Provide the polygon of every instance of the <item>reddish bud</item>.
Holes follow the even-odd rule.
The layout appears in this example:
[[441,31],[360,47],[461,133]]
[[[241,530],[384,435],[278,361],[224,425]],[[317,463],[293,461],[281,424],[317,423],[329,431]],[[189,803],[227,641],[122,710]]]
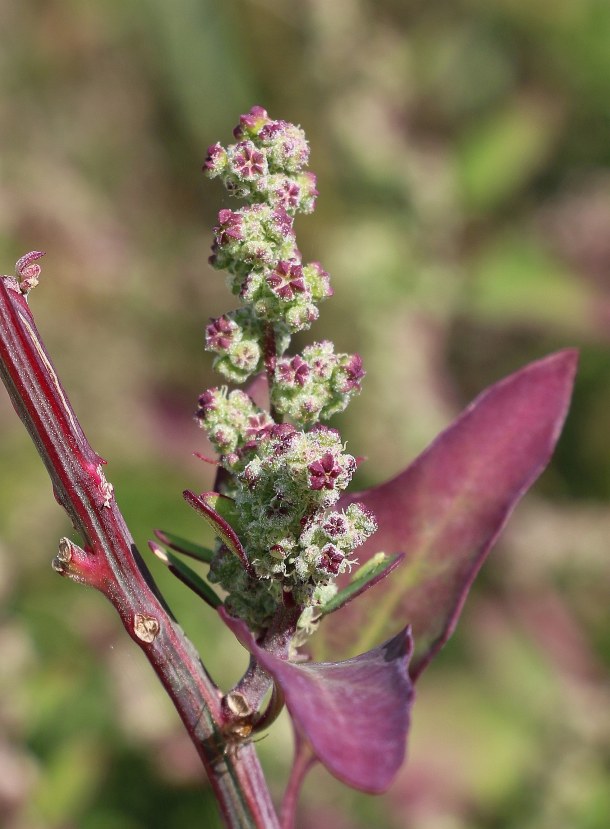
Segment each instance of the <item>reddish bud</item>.
[[298,355],[289,360],[285,359],[278,362],[278,371],[281,381],[289,385],[295,385],[304,386],[310,374],[310,366]]
[[221,246],[226,245],[233,240],[243,240],[243,219],[241,214],[226,208],[219,211],[218,216],[218,225],[214,229],[216,240],[216,245]]
[[332,515],[326,520],[322,526],[323,531],[331,538],[336,538],[345,534],[348,529],[347,521],[343,515],[337,513]]
[[204,418],[210,412],[216,409],[217,404],[216,396],[217,398],[218,388],[213,388],[205,391],[198,397],[198,404],[199,408],[197,412],[197,418]]
[[210,172],[217,172],[222,165],[222,162],[226,155],[226,152],[219,142],[208,147],[206,158],[202,166],[202,170]]
[[336,576],[345,557],[335,545],[329,543],[322,548],[319,566],[328,572]]
[[362,359],[359,354],[354,354],[342,368],[345,375],[345,380],[341,386],[341,392],[347,392],[353,390],[359,390],[361,386],[361,381],[364,377],[366,373],[363,367]]
[[238,328],[236,324],[225,315],[216,319],[212,319],[206,328],[205,337],[207,348],[217,351],[223,351],[229,348],[235,338],[235,334]]
[[268,120],[268,113],[263,107],[256,105],[251,108],[249,113],[241,115],[239,124],[234,128],[233,133],[234,137],[238,139],[242,138],[245,133],[255,134],[259,126]]
[[22,256],[16,263],[15,270],[18,278],[20,290],[23,294],[27,294],[30,290],[38,284],[41,269],[40,265],[36,264],[36,261],[46,254],[41,251],[32,251]]

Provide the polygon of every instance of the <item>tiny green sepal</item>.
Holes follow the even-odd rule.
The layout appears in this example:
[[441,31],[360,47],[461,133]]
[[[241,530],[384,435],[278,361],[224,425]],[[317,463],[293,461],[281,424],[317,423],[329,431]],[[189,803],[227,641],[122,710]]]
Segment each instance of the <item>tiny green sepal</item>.
[[167,566],[168,570],[200,597],[210,606],[214,609],[217,609],[224,604],[222,601],[202,577],[171,553],[162,549],[153,541],[148,542],[149,547],[155,556]]
[[167,531],[159,530],[153,530],[154,534],[163,545],[176,552],[186,555],[203,563],[210,564],[214,555],[214,551],[208,548],[199,545]]
[[399,553],[389,556],[380,551],[355,572],[348,585],[339,591],[326,603],[320,609],[323,615],[327,615],[339,609],[384,578],[398,566],[405,557],[405,553]]

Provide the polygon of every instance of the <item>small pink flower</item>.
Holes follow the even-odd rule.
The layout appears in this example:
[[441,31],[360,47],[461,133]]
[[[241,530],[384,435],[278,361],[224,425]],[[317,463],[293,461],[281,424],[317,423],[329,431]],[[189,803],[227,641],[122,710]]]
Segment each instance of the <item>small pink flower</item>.
[[249,179],[262,175],[265,171],[265,156],[250,142],[243,142],[237,145],[235,154],[233,157],[233,166],[236,172],[244,178]]
[[319,565],[328,572],[336,576],[345,557],[335,545],[329,543],[322,548],[320,561]]
[[281,455],[288,451],[295,437],[298,433],[295,427],[287,423],[273,424],[268,431],[268,438],[273,442],[275,455]]
[[214,411],[217,407],[217,402],[218,388],[213,388],[205,391],[198,397],[198,404],[199,408],[197,414],[197,418],[204,418],[208,412]]
[[273,212],[273,220],[278,232],[285,237],[289,237],[293,235],[293,220],[287,212],[284,207],[280,206]]
[[359,354],[354,354],[342,368],[345,375],[345,380],[342,384],[341,391],[346,392],[353,390],[359,390],[361,387],[361,381],[364,377],[366,373],[363,367],[362,359]]
[[216,172],[222,164],[222,160],[226,157],[226,152],[220,143],[217,143],[208,147],[206,158],[203,164],[203,171]]
[[292,386],[298,385],[302,387],[306,384],[310,374],[310,368],[300,355],[297,355],[290,360],[286,359],[279,361],[278,366],[278,370],[279,376],[282,382]]
[[246,438],[251,439],[259,437],[269,432],[269,430],[273,422],[267,414],[263,412],[248,416],[248,424],[243,432]]
[[311,489],[316,490],[326,489],[330,490],[334,489],[336,480],[342,471],[331,452],[326,452],[320,460],[315,461],[308,466],[308,470],[310,475],[310,483]]
[[301,190],[297,183],[289,179],[285,179],[281,185],[274,189],[273,193],[279,203],[285,208],[294,208],[298,206],[301,193]]
[[205,338],[207,347],[216,351],[223,351],[229,348],[234,340],[238,326],[225,315],[211,321],[206,328]]
[[226,208],[219,211],[218,218],[218,225],[214,229],[217,245],[221,246],[229,244],[232,241],[238,241],[243,240],[243,218],[241,214]]
[[345,534],[348,529],[348,525],[344,516],[338,513],[336,513],[329,516],[322,526],[323,531],[331,538],[336,538]]
[[281,260],[276,267],[266,279],[267,284],[277,296],[283,300],[290,300],[294,299],[296,294],[306,292],[306,284],[303,275],[303,269],[301,265],[297,263],[293,263]]
[[241,115],[239,121],[240,121],[239,125],[234,128],[233,134],[236,139],[242,138],[246,132],[251,133],[256,130],[256,126],[268,120],[268,113],[263,107],[256,105],[251,108],[249,113]]

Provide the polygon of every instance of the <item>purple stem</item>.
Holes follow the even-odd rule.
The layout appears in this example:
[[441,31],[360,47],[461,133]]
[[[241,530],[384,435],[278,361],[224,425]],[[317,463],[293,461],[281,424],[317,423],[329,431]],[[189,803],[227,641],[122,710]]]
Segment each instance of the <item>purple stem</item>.
[[264,330],[263,351],[264,364],[270,390],[274,380],[277,357],[276,341],[274,329],[272,323],[267,323]]
[[[281,607],[276,613],[260,644],[268,652],[281,659],[288,660],[290,644],[296,630],[296,625],[302,609],[298,607]],[[272,678],[260,665],[253,657],[245,674],[234,687],[223,699],[223,710],[233,697],[238,696],[245,701],[248,714],[255,712],[259,709],[265,695],[273,684]]]
[[264,330],[263,349],[263,353],[265,372],[267,377],[268,387],[270,415],[276,423],[280,423],[282,419],[271,401],[277,361],[277,349],[275,331],[271,323],[267,323]]
[[295,824],[297,806],[300,792],[305,776],[315,764],[317,760],[309,745],[295,733],[295,757],[282,803],[280,821],[281,829],[291,829]]
[[173,702],[201,758],[215,792],[226,824],[231,829],[278,829],[279,824],[253,745],[228,741],[221,704],[222,695],[205,670],[196,651],[171,616],[138,553],[102,469],[104,462],[91,448],[62,387],[38,333],[30,309],[15,280],[5,276],[0,279],[0,373],[17,412],[33,440],[50,475],[56,497],[84,539],[83,549],[63,538],[54,566],[62,575],[90,585],[104,593],[117,610],[127,632],[145,654]]

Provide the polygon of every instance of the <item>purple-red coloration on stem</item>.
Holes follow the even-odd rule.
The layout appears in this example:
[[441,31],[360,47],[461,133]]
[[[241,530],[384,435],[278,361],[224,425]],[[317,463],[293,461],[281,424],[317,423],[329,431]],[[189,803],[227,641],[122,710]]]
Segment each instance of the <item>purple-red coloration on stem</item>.
[[232,829],[277,827],[277,820],[262,773],[252,746],[243,746],[233,753],[226,753],[220,731],[222,720],[220,704],[221,694],[205,671],[197,654],[165,607],[137,551],[102,470],[103,461],[89,445],[38,333],[27,302],[13,279],[0,277],[0,373],[16,410],[33,440],[50,475],[55,495],[85,540],[82,549],[65,538],[53,565],[64,575],[91,585],[102,591],[116,608],[128,633],[144,652],[172,700],[204,764],[217,797],[227,826]]

